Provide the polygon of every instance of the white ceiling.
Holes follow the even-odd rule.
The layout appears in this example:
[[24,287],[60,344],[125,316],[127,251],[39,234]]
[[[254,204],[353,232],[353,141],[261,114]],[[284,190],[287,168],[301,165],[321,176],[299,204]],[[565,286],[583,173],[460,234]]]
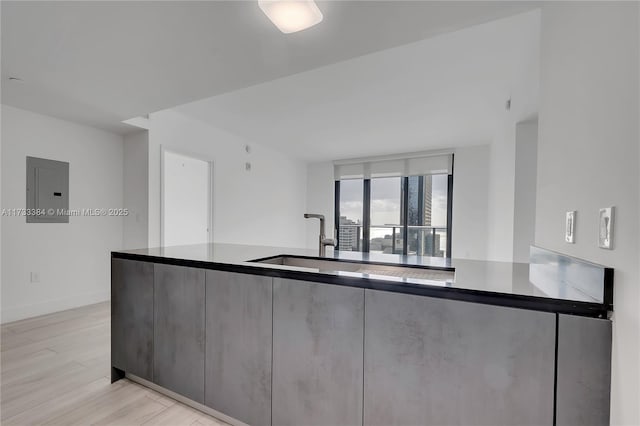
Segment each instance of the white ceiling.
[[[288,35],[281,34],[260,11],[256,1],[202,2],[172,1],[79,1],[61,2],[2,1],[2,103],[114,131],[123,131],[129,128],[119,122],[126,119],[280,78],[377,51],[394,47],[534,8],[535,3],[521,2],[332,1],[317,2],[325,17],[322,23],[306,31]],[[8,81],[9,76],[20,77],[22,82]]]
[[[360,57],[177,107],[178,111],[254,142],[270,146],[308,161],[316,161],[489,143],[504,129],[504,125],[535,116],[538,102],[540,13],[536,10]],[[512,110],[506,111],[505,102],[512,97]]]

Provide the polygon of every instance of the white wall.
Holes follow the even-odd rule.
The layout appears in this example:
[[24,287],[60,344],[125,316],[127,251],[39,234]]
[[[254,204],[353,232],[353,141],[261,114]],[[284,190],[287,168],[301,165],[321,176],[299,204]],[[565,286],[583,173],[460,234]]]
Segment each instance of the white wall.
[[454,166],[452,242],[452,257],[457,258],[476,259],[483,260],[487,258],[488,196],[490,145],[481,145],[476,147],[457,148],[455,153]]
[[130,214],[124,218],[123,247],[130,249],[147,247],[148,241],[148,140],[148,130],[132,132],[124,137],[124,179],[123,183],[124,199],[124,207],[129,209]]
[[[569,3],[562,4],[544,4],[542,12],[541,78],[536,223],[536,241],[538,245],[609,266],[615,268],[613,333],[612,424],[640,425],[640,288],[638,264],[640,211],[638,207],[639,191],[638,161],[639,157],[638,99],[639,89],[639,66],[638,3]],[[615,250],[600,250],[597,246],[597,226],[598,208],[616,205],[614,237]],[[578,210],[575,244],[566,244],[563,239],[565,211]]]
[[[325,225],[327,238],[334,238],[333,234],[335,229],[334,222],[334,170],[332,162],[320,162],[318,163],[309,163],[307,167],[306,212],[311,213],[324,214],[326,221]],[[306,247],[314,249],[318,249],[319,224],[317,219],[305,219],[306,223]],[[327,246],[327,254],[330,254],[332,249]]]
[[[14,217],[2,216],[2,322],[6,322],[106,300],[110,297],[110,251],[122,247],[123,217],[69,217],[69,224],[27,224],[24,216]],[[26,155],[70,162],[70,209],[95,208],[121,208],[123,204],[123,137],[92,128],[2,105],[2,209],[25,208]],[[30,272],[39,272],[40,283],[30,283]]]
[[513,262],[528,262],[528,250],[533,241],[534,216],[535,192],[536,159],[534,155],[530,155],[535,143],[535,121],[523,119],[523,112],[513,109],[505,114],[501,127],[497,129],[495,138],[490,145],[489,164],[487,253],[486,260]]
[[538,120],[516,123],[515,156],[514,207],[513,254],[513,262],[529,262],[530,246],[535,242],[536,191],[537,161]]
[[501,128],[497,130],[495,138],[491,145],[490,154],[488,205],[488,221],[487,260],[504,261],[513,261],[513,240],[515,173],[515,123],[507,117]]
[[[306,243],[304,211],[306,200],[306,163],[260,145],[260,141],[248,141],[172,110],[166,110],[150,115],[149,146],[149,188],[148,192],[149,210],[149,246],[158,246],[160,242],[160,147],[164,146],[212,160],[214,164],[214,217],[213,238],[215,242],[297,247],[304,247]],[[251,171],[245,171],[245,162],[251,162]],[[245,144],[251,145],[250,153],[245,152]]]

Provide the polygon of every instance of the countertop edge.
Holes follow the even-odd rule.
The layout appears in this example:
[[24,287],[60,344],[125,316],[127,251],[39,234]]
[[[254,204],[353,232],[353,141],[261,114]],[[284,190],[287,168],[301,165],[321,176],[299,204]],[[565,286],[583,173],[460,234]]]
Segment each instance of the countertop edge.
[[434,286],[419,284],[405,283],[377,278],[340,276],[309,271],[281,269],[245,263],[225,263],[201,260],[193,260],[111,251],[111,258],[142,261],[180,266],[266,276],[278,278],[293,279],[328,284],[422,296],[522,309],[526,309],[559,314],[565,314],[606,319],[608,314],[608,306],[604,304],[556,299],[544,297],[510,294],[488,291],[441,286]]

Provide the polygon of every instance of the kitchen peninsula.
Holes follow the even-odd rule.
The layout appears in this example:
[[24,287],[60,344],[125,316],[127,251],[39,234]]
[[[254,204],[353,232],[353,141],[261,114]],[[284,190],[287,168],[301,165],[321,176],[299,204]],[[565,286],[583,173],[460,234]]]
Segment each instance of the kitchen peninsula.
[[196,245],[112,252],[112,381],[126,376],[235,424],[282,425],[533,424],[605,424],[609,418],[611,323],[606,316],[612,310],[613,270],[532,246],[530,264],[522,264],[336,251],[320,260],[312,250],[221,244]]

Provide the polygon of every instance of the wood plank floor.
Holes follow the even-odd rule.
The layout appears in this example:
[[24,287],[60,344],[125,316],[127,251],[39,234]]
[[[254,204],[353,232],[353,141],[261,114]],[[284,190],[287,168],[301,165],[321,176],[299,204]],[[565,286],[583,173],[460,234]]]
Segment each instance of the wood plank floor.
[[3,426],[18,425],[199,425],[219,426],[225,423],[126,379],[110,384],[110,304],[107,302],[2,325],[0,340],[0,422]]

